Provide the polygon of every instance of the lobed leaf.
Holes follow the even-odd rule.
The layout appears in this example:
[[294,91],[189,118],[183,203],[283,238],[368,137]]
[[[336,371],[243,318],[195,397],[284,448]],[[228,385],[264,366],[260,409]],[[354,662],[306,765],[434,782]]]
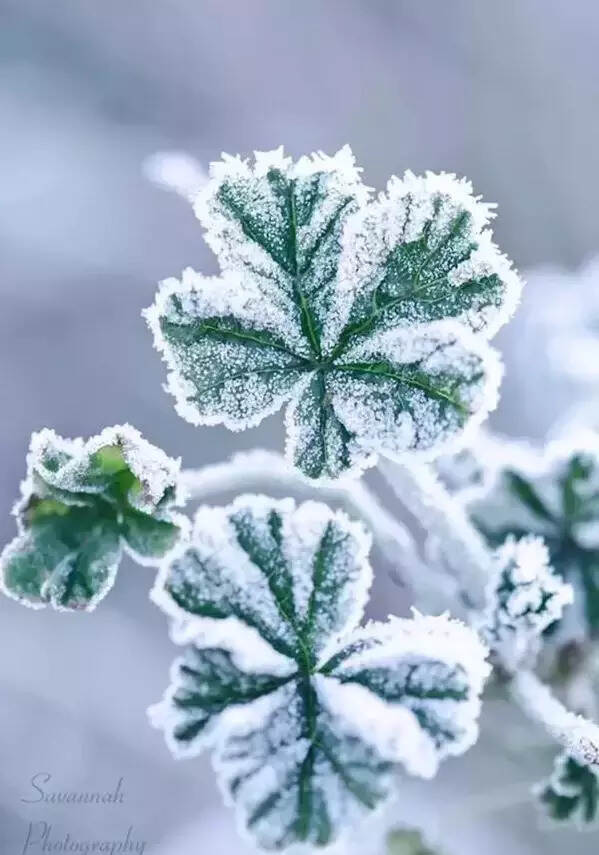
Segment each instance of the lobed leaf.
[[26,605],[39,608],[49,604],[60,610],[93,609],[112,587],[124,548],[142,563],[159,561],[176,544],[186,521],[172,510],[178,504],[177,487],[179,463],[145,441],[135,429],[127,425],[107,429],[89,441],[63,439],[49,429],[33,434],[27,459],[27,477],[21,487],[22,497],[14,508],[20,534],[4,549],[0,558],[0,571],[3,591]]
[[548,817],[557,823],[570,823],[580,828],[594,826],[599,818],[599,771],[597,767],[583,764],[566,752],[562,752],[555,759],[553,774],[548,782],[538,787],[535,793]]
[[[347,147],[331,158],[321,154],[292,163],[280,150],[256,155],[255,165],[228,156],[211,167],[211,179],[196,199],[196,211],[221,265],[222,277],[213,280],[185,270],[182,281],[167,280],[145,316],[169,369],[168,383],[180,415],[196,424],[224,424],[233,430],[253,426],[287,402],[288,456],[309,478],[331,478],[372,465],[379,453],[394,458],[416,451],[434,455],[468,425],[480,422],[494,405],[499,377],[497,356],[481,341],[494,333],[513,308],[519,291],[519,281],[484,230],[490,213],[472,194],[470,185],[447,175],[391,179],[387,195],[367,204],[369,192],[362,184],[351,153]],[[365,421],[355,414],[356,404],[373,416]],[[478,341],[465,333],[468,328],[481,334]]]
[[520,538],[530,533],[543,537],[549,551],[550,562],[555,569],[573,588],[588,632],[594,636],[599,630],[599,444],[594,434],[581,434],[566,441],[552,442],[543,452],[506,443],[496,462],[494,474],[480,487],[464,493],[464,500],[472,520],[491,545],[498,546],[509,536]]
[[192,756],[212,746],[215,770],[244,830],[263,848],[281,850],[298,843],[323,846],[333,842],[392,794],[395,768],[400,764],[413,774],[431,777],[445,756],[462,753],[475,741],[482,686],[488,672],[484,650],[473,631],[447,617],[391,621],[355,629],[362,616],[371,579],[368,557],[369,539],[361,525],[319,503],[243,496],[226,508],[199,508],[191,538],[163,563],[152,597],[177,624],[174,639],[189,646],[172,667],[172,684],[161,703],[150,710],[153,723],[164,730],[169,747],[176,756]]
[[517,541],[511,535],[496,552],[494,572],[487,589],[487,605],[480,619],[479,630],[489,646],[494,657],[509,673],[525,663],[530,664],[530,658],[535,658],[542,633],[562,616],[564,607],[573,602],[574,594],[572,587],[562,581],[549,564],[549,552],[542,539],[534,536],[525,537]]

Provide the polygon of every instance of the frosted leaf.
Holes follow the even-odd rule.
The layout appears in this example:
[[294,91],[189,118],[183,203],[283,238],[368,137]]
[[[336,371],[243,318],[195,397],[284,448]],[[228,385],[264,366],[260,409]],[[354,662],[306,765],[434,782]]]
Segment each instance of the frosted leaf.
[[583,764],[566,752],[562,752],[556,757],[553,771],[550,780],[536,788],[536,795],[545,812],[550,819],[559,823],[570,823],[579,828],[594,827],[599,819],[599,767]]
[[584,433],[566,440],[550,443],[544,451],[530,449],[524,454],[521,446],[505,446],[503,459],[488,483],[467,493],[464,497],[469,514],[477,527],[492,545],[499,546],[509,534],[519,538],[531,533],[544,537],[553,568],[574,588],[576,601],[580,605],[589,633],[594,636],[599,630],[599,439],[595,433]]
[[513,671],[521,664],[534,657],[541,634],[553,623],[561,617],[564,607],[573,601],[573,591],[570,585],[564,583],[549,564],[548,550],[541,538],[530,536],[517,541],[511,536],[496,553],[494,571],[487,592],[488,604],[478,627],[497,661],[509,671]]
[[[391,706],[396,715],[398,704],[403,711],[409,710],[417,720],[420,732],[404,743],[398,736],[399,729],[393,721],[393,715],[379,715],[371,725],[377,733],[377,741],[383,746],[387,739],[397,752],[403,752],[401,762],[413,774],[428,778],[436,774],[440,761],[446,757],[459,755],[473,745],[478,735],[477,721],[480,710],[480,694],[490,669],[485,659],[487,650],[472,630],[459,622],[445,617],[424,617],[416,612],[412,620],[391,618],[385,623],[373,622],[355,632],[325,666],[324,672],[340,681],[344,686],[358,684]],[[363,724],[365,703],[347,703],[345,716]]]
[[182,281],[168,280],[164,282],[154,305],[145,314],[169,368],[168,389],[175,397],[178,414],[195,424],[224,424],[234,431],[258,424],[264,417],[278,410],[304,376],[307,362],[302,352],[305,343],[288,324],[285,314],[277,309],[268,310],[259,291],[232,274],[225,274],[222,279],[203,277],[189,269],[184,272]]
[[177,485],[180,464],[143,439],[134,428],[126,425],[108,428],[86,442],[81,439],[64,439],[48,428],[33,434],[27,459],[27,476],[21,487],[22,496],[14,508],[20,534],[3,550],[0,562],[2,585],[4,592],[26,605],[39,608],[49,604],[60,610],[93,609],[112,587],[124,547],[139,563],[155,563],[173,547],[185,526],[185,519],[173,510],[180,502]]
[[520,283],[509,263],[492,242],[490,232],[484,229],[491,216],[490,207],[473,196],[471,184],[450,174],[416,176],[407,171],[402,179],[392,177],[385,192],[351,218],[344,233],[335,313],[331,315],[325,336],[332,343],[341,335],[364,335],[375,329],[390,329],[449,318],[459,319],[475,331],[482,331],[490,338],[507,319],[519,299]]
[[240,496],[228,507],[201,507],[196,514],[191,543],[182,545],[162,571],[153,593],[154,600],[171,616],[182,619],[196,617],[198,627],[203,630],[205,618],[234,618],[255,630],[277,651],[287,657],[309,656],[312,667],[326,643],[359,621],[371,581],[371,570],[367,561],[370,539],[361,525],[317,502],[306,502],[297,507],[292,499],[276,501],[263,496]]
[[368,557],[369,540],[361,525],[319,503],[243,496],[226,508],[199,508],[191,539],[165,561],[152,596],[155,602],[183,627],[174,638],[189,645],[172,669],[172,684],[161,703],[150,709],[152,723],[164,730],[168,745],[176,756],[194,756],[208,746],[214,748],[214,764],[221,786],[235,808],[241,828],[262,848],[280,850],[300,843],[323,846],[335,841],[392,794],[395,768],[401,765],[413,774],[431,777],[443,757],[465,751],[475,740],[482,684],[488,672],[484,648],[473,631],[445,617],[392,620],[355,629],[361,620],[371,579]]
[[[210,179],[194,205],[223,271],[220,279],[208,279],[188,270],[181,281],[167,280],[145,315],[169,369],[168,385],[181,416],[196,424],[223,424],[235,430],[255,425],[289,401],[287,456],[309,478],[335,478],[349,470],[356,472],[375,463],[379,453],[396,458],[414,450],[433,455],[468,426],[480,422],[495,404],[500,375],[497,357],[482,339],[467,335],[468,328],[491,335],[515,305],[520,283],[483,229],[489,210],[472,196],[469,185],[446,175],[391,181],[389,198],[367,204],[369,191],[363,185],[348,147],[331,157],[320,154],[293,163],[281,150],[256,155],[255,164],[227,156],[211,166]],[[372,417],[356,426],[353,404],[367,396]],[[393,226],[393,242],[385,230],[396,217],[403,222],[402,230]]]

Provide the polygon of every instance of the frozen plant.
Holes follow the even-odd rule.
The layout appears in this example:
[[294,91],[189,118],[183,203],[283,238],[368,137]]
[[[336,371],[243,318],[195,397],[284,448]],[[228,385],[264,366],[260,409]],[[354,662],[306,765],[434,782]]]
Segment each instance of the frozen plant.
[[595,432],[587,432],[551,442],[545,449],[526,448],[508,443],[500,446],[493,470],[480,487],[464,492],[463,498],[472,521],[490,544],[497,546],[509,535],[521,537],[531,532],[543,538],[549,551],[551,563],[557,572],[573,586],[577,594],[573,613],[559,635],[563,640],[594,638],[599,632],[599,439]]
[[509,672],[514,671],[538,652],[538,645],[543,632],[562,616],[563,608],[573,602],[573,591],[570,585],[564,583],[549,564],[549,553],[546,545],[541,538],[527,536],[518,541],[509,537],[495,553],[495,568],[490,580],[487,595],[487,608],[481,613],[480,633],[492,649],[497,662]]
[[599,769],[579,762],[565,751],[556,757],[553,773],[549,781],[538,788],[538,796],[541,802],[545,806],[549,817],[556,822],[568,820],[583,828],[596,823],[599,819]]
[[63,439],[50,429],[33,434],[27,459],[27,476],[21,487],[22,496],[14,508],[20,533],[3,551],[1,559],[3,589],[8,595],[33,608],[40,608],[48,604],[63,610],[92,609],[112,588],[124,548],[138,563],[157,563],[177,542],[188,520],[173,510],[181,502],[178,481],[180,462],[170,459],[164,452],[145,441],[135,429],[126,425],[107,429],[88,441]]
[[[204,469],[186,471],[129,427],[109,428],[90,440],[64,440],[47,430],[33,436],[17,517],[20,534],[3,552],[0,567],[4,591],[27,605],[92,610],[109,590],[124,549],[140,562],[160,565],[151,599],[168,615],[172,640],[184,649],[172,667],[171,686],[149,713],[176,758],[210,750],[217,777],[244,833],[263,849],[318,848],[343,840],[401,787],[398,771],[430,779],[444,758],[461,754],[476,742],[481,695],[492,664],[506,693],[540,724],[574,764],[550,784],[555,794],[577,779],[586,817],[599,763],[599,732],[590,719],[568,709],[539,678],[535,662],[545,638],[581,585],[570,556],[591,548],[598,523],[592,452],[554,473],[545,520],[529,483],[515,496],[527,508],[517,532],[493,511],[487,530],[453,491],[467,483],[486,484],[488,473],[465,449],[496,401],[502,367],[489,341],[514,310],[520,291],[519,277],[491,240],[491,207],[475,196],[469,183],[448,174],[394,177],[377,197],[366,186],[347,146],[331,158],[321,153],[293,161],[280,150],[256,154],[252,162],[224,155],[206,178],[190,159],[159,156],[145,165],[151,178],[190,199],[220,266],[220,276],[208,277],[189,269],[162,284],[153,305],[143,313],[167,366],[167,384],[180,415],[195,424],[246,430],[286,406],[286,456],[259,450]],[[371,537],[413,595],[413,616],[363,623],[372,574],[369,558]],[[424,545],[357,476],[376,463],[424,538]],[[445,487],[428,461],[461,449],[465,472],[451,479],[452,461],[441,464],[452,490]],[[388,839],[392,851],[428,851],[418,836],[398,833]],[[207,500],[222,488],[241,494],[227,507],[213,507]],[[176,509],[185,500],[203,501],[191,525]],[[264,486],[295,495],[308,493],[307,501],[263,496]],[[555,484],[562,485],[563,503],[555,508]]]
[[279,501],[253,495],[240,497],[229,508],[201,508],[196,515],[192,537],[165,562],[151,597],[175,622],[174,639],[187,645],[185,655],[173,665],[172,686],[162,703],[151,711],[152,722],[163,729],[174,756],[192,757],[207,747],[213,748],[214,766],[226,796],[236,806],[240,827],[266,849],[281,849],[299,841],[324,846],[350,831],[356,820],[388,799],[393,790],[395,768],[400,764],[413,775],[433,777],[443,757],[460,754],[475,742],[482,685],[488,673],[485,648],[470,628],[444,617],[395,618],[359,627],[372,575],[368,559],[369,539],[362,525],[320,503],[306,502],[297,508],[291,498]]
[[470,185],[446,174],[392,178],[385,193],[372,200],[347,146],[331,158],[319,154],[293,163],[281,150],[257,154],[254,165],[230,156],[211,166],[209,182],[196,198],[194,207],[222,269],[221,277],[207,277],[188,268],[180,280],[165,280],[153,306],[144,313],[168,368],[168,383],[180,415],[195,424],[223,424],[236,431],[255,425],[287,403],[287,458],[309,478],[331,478],[375,464],[378,454],[401,459],[408,451],[433,454],[481,421],[495,404],[500,371],[496,355],[487,344],[515,306],[520,282],[486,230],[490,209],[473,196]]

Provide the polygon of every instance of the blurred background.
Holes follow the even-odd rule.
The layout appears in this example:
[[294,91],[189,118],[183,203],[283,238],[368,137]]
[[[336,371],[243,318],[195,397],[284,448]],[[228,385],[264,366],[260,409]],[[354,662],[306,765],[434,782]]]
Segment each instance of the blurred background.
[[[577,273],[599,250],[598,186],[599,164],[599,3],[548,0],[311,0],[0,0],[0,532],[4,543],[15,534],[9,512],[23,472],[30,431],[49,425],[65,436],[92,435],[108,424],[130,421],[150,440],[193,467],[254,446],[282,448],[281,418],[275,416],[253,431],[235,435],[216,428],[197,429],[179,419],[161,386],[165,373],[139,312],[153,300],[157,281],[190,265],[210,274],[217,267],[188,204],[144,178],[142,162],[156,150],[185,150],[205,164],[225,151],[247,153],[284,144],[292,155],[351,144],[369,184],[382,189],[389,174],[430,169],[466,174],[485,199],[499,203],[495,239],[521,270],[534,270],[518,316],[498,338],[507,363],[502,402],[491,423],[502,432],[539,439],[582,398],[578,380],[557,370],[547,344],[551,328],[565,317],[581,280],[592,297],[598,277]],[[174,650],[166,635],[166,621],[147,598],[153,572],[126,563],[110,596],[91,617],[31,612],[4,598],[0,605],[0,852],[21,853],[30,821],[52,824],[51,838],[120,839],[132,825],[132,837],[160,855],[232,855],[243,851],[205,760],[174,763],[158,734],[146,726],[145,707],[162,696]],[[390,810],[389,823],[422,821],[450,855],[510,853],[597,853],[597,835],[575,836],[540,828],[528,795],[529,785],[550,770],[552,752],[538,745],[518,714],[489,702],[480,744],[465,757],[447,763],[432,786],[406,782],[401,801]],[[123,777],[125,804],[105,807],[26,804],[37,795],[29,782],[38,772],[52,775],[46,790],[110,790]],[[405,606],[379,563],[374,612]],[[380,853],[376,831],[359,843],[360,853]]]

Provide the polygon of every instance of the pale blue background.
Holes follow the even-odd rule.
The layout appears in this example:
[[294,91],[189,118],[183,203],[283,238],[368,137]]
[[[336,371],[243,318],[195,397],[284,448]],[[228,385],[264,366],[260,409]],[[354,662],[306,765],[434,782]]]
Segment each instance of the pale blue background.
[[[599,4],[590,0],[421,0],[271,0],[0,0],[0,528],[3,541],[14,535],[9,511],[24,470],[24,456],[30,431],[49,424],[65,435],[93,434],[104,425],[130,420],[149,438],[190,465],[219,460],[234,449],[282,445],[279,417],[244,435],[194,428],[178,418],[160,386],[165,376],[139,313],[153,298],[156,282],[190,264],[212,273],[216,266],[190,210],[181,200],[149,185],[140,174],[142,158],[158,149],[185,148],[206,163],[223,151],[242,152],[284,144],[294,154],[351,143],[370,183],[380,188],[391,171],[441,169],[468,175],[485,198],[499,202],[496,239],[522,269],[546,261],[575,266],[599,249],[598,183],[599,167]],[[163,853],[237,853],[229,814],[213,814],[220,800],[204,762],[176,765],[145,722],[144,708],[162,694],[172,653],[163,618],[146,598],[153,572],[126,564],[113,594],[92,617],[34,613],[5,600],[0,603],[0,839],[1,852],[19,853],[29,819],[48,819],[60,830],[92,838],[123,833],[129,824]],[[491,791],[492,804],[519,800],[511,782],[526,783],[547,766],[548,756],[530,750],[530,771],[521,753],[499,750],[492,729],[482,746],[444,770],[426,812],[435,813],[446,796]],[[448,822],[460,851],[562,853],[569,838],[537,832],[529,806]],[[126,778],[127,805],[107,810],[28,808],[20,802],[32,773],[50,771],[58,788],[96,789]],[[495,423],[511,433],[541,434],[563,405],[555,393],[545,410],[526,405],[521,381],[508,375],[503,402]],[[197,832],[175,844],[171,835],[199,819],[212,830]],[[574,845],[579,853],[596,851],[597,837],[582,837]],[[526,334],[518,320],[504,339],[509,363],[509,341]],[[382,572],[375,597],[395,597]],[[533,351],[540,364],[545,359],[542,343]]]

